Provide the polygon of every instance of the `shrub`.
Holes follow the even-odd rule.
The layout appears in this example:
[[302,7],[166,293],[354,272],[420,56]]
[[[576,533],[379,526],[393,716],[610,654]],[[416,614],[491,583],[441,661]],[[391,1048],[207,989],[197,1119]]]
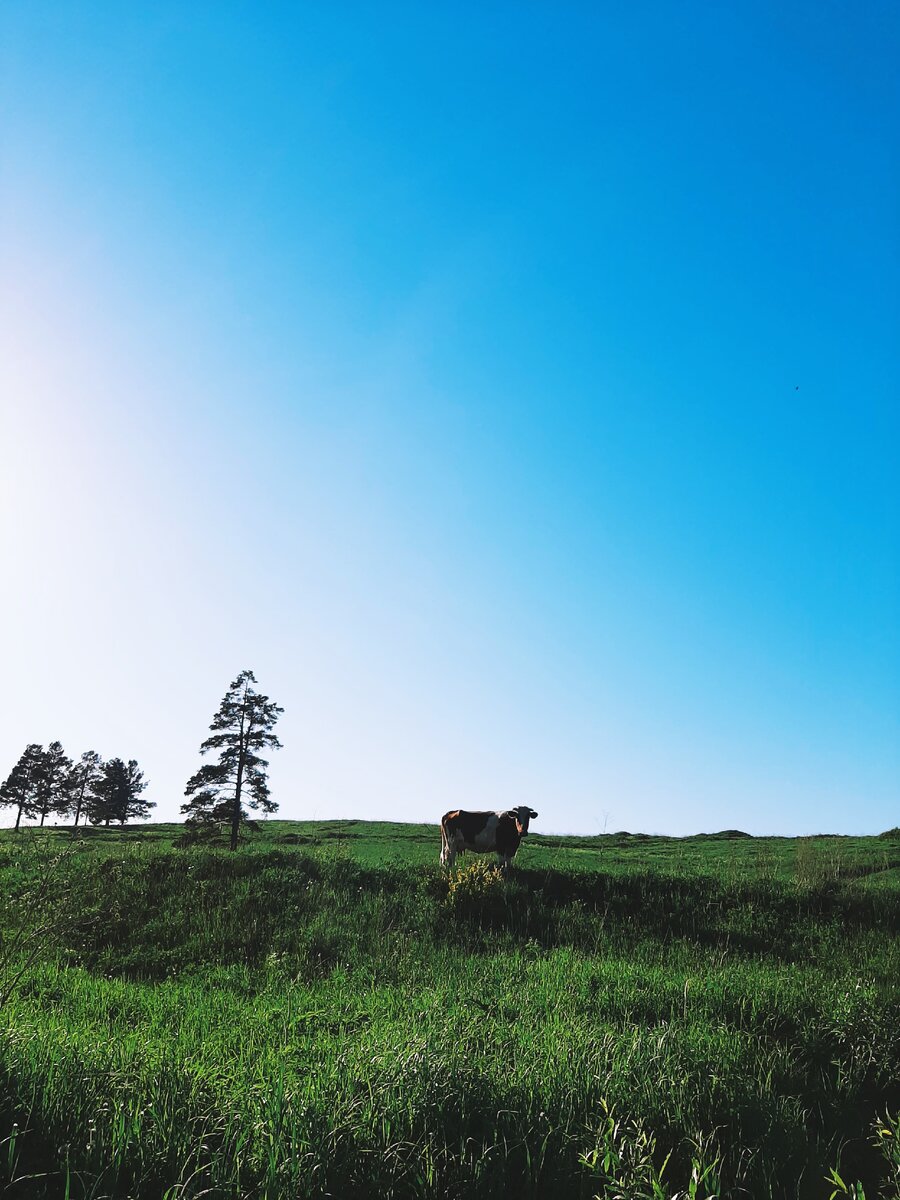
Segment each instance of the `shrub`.
[[490,908],[496,908],[501,899],[505,880],[500,866],[482,858],[478,858],[466,867],[457,869],[450,877],[446,901],[447,906],[455,911],[471,915],[479,914]]

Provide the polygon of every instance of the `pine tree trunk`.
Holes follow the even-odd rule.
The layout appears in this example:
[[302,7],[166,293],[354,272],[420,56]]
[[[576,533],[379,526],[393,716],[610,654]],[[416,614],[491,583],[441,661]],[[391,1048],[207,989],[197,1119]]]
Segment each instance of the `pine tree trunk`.
[[41,813],[40,827],[44,827],[45,819],[47,814],[47,810],[45,808]]
[[17,817],[15,825],[15,831],[19,830],[22,814],[24,801],[20,801],[18,808]]
[[237,773],[234,806],[232,817],[230,848],[232,851],[236,851],[238,844],[238,839],[240,820],[241,807],[240,807],[244,761],[244,754],[242,749],[239,760]]
[[245,731],[245,716],[242,711],[240,726],[240,747],[236,778],[235,796],[231,830],[230,849],[235,852],[237,848],[240,822],[242,781],[246,755],[252,721]]
[[82,785],[79,794],[75,814],[73,829],[73,835],[78,826],[79,819],[82,808],[84,796],[86,788],[86,778],[83,778]]

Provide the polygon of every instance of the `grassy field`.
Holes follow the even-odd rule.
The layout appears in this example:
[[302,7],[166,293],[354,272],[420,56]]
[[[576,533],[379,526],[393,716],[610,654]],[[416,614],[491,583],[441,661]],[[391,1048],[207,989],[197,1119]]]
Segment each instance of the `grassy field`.
[[892,839],[752,839],[731,833],[681,840],[635,836],[528,838],[508,880],[469,858],[449,882],[439,871],[437,827],[350,822],[268,823],[238,852],[178,845],[180,826],[0,836],[1,986],[15,980],[32,945],[40,950],[0,1008],[0,1182],[16,1197],[593,1197],[900,1197],[900,842]]

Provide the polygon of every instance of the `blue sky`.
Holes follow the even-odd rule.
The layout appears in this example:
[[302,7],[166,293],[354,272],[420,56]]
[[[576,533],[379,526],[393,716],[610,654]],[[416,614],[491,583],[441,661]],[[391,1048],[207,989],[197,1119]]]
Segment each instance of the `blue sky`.
[[0,554],[0,647],[9,705],[0,733],[0,775],[31,740],[139,759],[162,817],[175,818],[209,721],[229,681],[245,666],[286,710],[270,779],[283,816],[436,820],[447,807],[534,806],[544,830],[876,832],[900,821],[900,484],[900,288],[900,17],[892,4],[332,5],[12,3],[0,13]]

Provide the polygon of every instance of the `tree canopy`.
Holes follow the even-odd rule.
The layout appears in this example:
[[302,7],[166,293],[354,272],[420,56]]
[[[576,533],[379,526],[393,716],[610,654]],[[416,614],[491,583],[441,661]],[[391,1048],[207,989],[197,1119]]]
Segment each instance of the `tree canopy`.
[[32,743],[27,746],[7,778],[0,786],[0,807],[15,807],[17,811],[15,829],[19,829],[22,817],[33,818],[38,814],[37,793],[37,778],[41,768],[44,751],[40,744]]
[[88,805],[88,811],[92,823],[109,825],[113,821],[123,825],[131,818],[146,818],[154,803],[141,799],[141,793],[148,787],[135,759],[125,763],[121,758],[113,758],[102,765],[92,790]]
[[48,815],[53,812],[63,815],[68,812],[70,800],[70,774],[73,762],[66,756],[60,741],[54,741],[36,756],[31,773],[35,814],[40,816],[40,825],[43,826]]
[[104,763],[96,751],[90,750],[83,753],[79,761],[73,766],[70,777],[71,804],[74,810],[73,831],[77,829],[79,819],[83,811],[88,811],[94,799],[95,790],[103,775]]

